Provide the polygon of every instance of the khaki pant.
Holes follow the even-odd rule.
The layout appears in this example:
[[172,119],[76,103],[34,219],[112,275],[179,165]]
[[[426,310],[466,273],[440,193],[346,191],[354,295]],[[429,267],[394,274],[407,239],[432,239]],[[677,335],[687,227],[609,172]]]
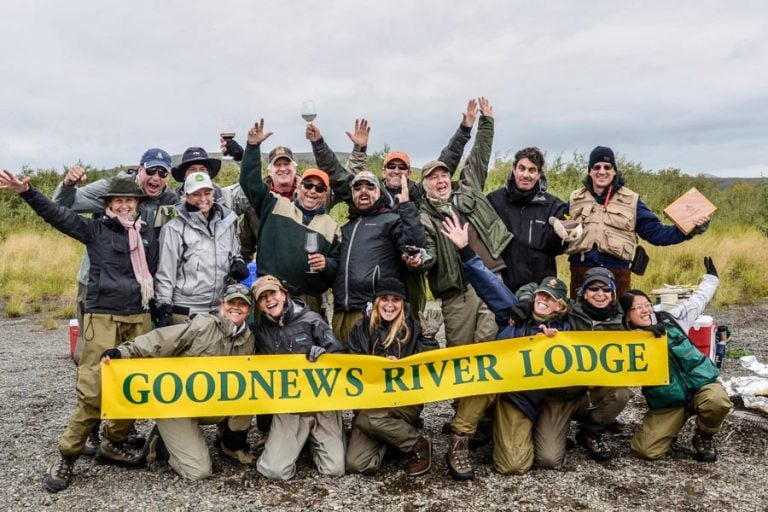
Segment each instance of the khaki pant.
[[212,474],[212,466],[210,454],[207,444],[199,425],[206,425],[217,424],[226,420],[230,431],[247,431],[251,425],[253,416],[234,416],[227,418],[216,417],[206,418],[172,418],[156,420],[157,427],[170,456],[169,465],[182,477],[189,480],[198,480],[206,478]]
[[470,285],[465,293],[442,300],[442,309],[445,325],[446,347],[458,346],[495,339],[498,329],[493,313],[489,310],[485,304],[477,295]]
[[535,424],[534,433],[535,465],[540,468],[551,469],[559,469],[565,464],[566,444],[571,419],[575,419],[581,422],[580,429],[586,432],[599,433],[620,414],[633,394],[629,388],[601,387],[590,390],[590,397],[594,410],[589,410],[589,400],[586,395],[569,401],[564,401],[551,398],[545,399],[542,404],[540,414]]
[[478,424],[483,417],[487,409],[495,404],[493,422],[493,455],[494,469],[501,474],[522,474],[528,471],[534,463],[533,433],[533,422],[516,406],[499,395],[492,394],[459,398],[456,415],[451,425],[452,430],[457,433],[468,435],[474,435]]
[[[150,330],[150,314],[122,315],[96,314],[86,313],[84,317],[83,338],[84,342],[77,373],[77,399],[74,411],[65,432],[59,440],[59,451],[64,457],[79,456],[91,430],[100,420],[101,390],[100,373],[100,356],[105,349],[117,347],[120,343],[130,340]],[[104,435],[109,441],[120,442],[126,440],[135,420],[112,420],[107,423]]]
[[693,395],[689,410],[685,407],[672,407],[647,411],[639,428],[635,431],[631,444],[631,449],[637,456],[647,459],[658,459],[664,457],[668,450],[672,441],[679,433],[689,416],[696,415],[696,428],[706,434],[713,434],[719,432],[725,418],[733,406],[722,383],[716,382],[702,387]]
[[391,445],[406,453],[411,452],[418,442],[421,436],[418,430],[413,426],[423,409],[423,404],[393,408],[361,410],[357,414],[354,421],[346,455],[346,468],[348,473],[358,473],[371,474],[380,468],[387,446]]
[[305,444],[309,440],[314,462],[321,474],[341,477],[344,473],[345,456],[342,417],[340,410],[313,413],[281,414],[274,415],[264,451],[257,461],[257,471],[269,479],[287,480],[293,477],[296,471],[296,462]]
[[343,346],[346,346],[349,334],[354,326],[363,316],[363,310],[358,310],[356,311],[335,311],[333,317],[332,326],[334,334]]

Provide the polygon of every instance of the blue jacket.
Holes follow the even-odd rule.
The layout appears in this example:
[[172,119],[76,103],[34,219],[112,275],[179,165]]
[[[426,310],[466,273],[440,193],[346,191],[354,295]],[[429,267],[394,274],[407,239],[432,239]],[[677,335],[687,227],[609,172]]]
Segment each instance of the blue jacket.
[[[494,314],[499,328],[496,339],[505,339],[531,336],[539,333],[538,326],[542,323],[530,318],[523,322],[512,326],[509,322],[511,309],[519,303],[518,298],[508,289],[504,283],[489,270],[471,248],[467,246],[459,251],[461,256],[465,273],[476,293]],[[529,390],[531,391],[503,393],[501,397],[514,404],[530,419],[535,422],[540,412],[540,405],[547,394],[547,390]],[[570,324],[564,317],[547,320],[546,325],[564,331],[572,330]]]

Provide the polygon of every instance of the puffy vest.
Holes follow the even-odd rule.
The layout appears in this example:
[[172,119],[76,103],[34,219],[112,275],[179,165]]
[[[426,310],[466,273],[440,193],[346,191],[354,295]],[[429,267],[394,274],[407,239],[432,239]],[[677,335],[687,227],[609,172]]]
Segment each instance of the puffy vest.
[[625,187],[619,188],[611,198],[606,206],[600,205],[586,188],[582,187],[571,194],[570,199],[570,214],[572,219],[582,224],[584,232],[580,239],[570,243],[566,250],[567,254],[583,254],[590,251],[596,245],[599,251],[626,261],[631,261],[634,255],[636,240],[635,230],[639,195]]

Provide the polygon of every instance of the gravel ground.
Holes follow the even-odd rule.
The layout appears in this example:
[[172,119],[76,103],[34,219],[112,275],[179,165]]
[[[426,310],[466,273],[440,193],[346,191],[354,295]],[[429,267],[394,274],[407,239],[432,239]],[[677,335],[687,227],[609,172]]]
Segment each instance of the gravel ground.
[[[532,471],[525,476],[505,477],[491,471],[489,447],[481,447],[472,454],[478,476],[473,482],[455,482],[448,476],[444,456],[448,440],[439,431],[451,413],[447,401],[426,406],[424,431],[434,439],[434,464],[430,474],[414,479],[405,478],[398,460],[387,461],[377,477],[349,476],[333,478],[319,476],[306,455],[302,456],[297,476],[287,483],[264,480],[253,468],[244,468],[225,461],[213,450],[215,475],[204,482],[182,482],[164,462],[137,471],[102,465],[83,459],[77,462],[71,487],[57,494],[49,494],[41,484],[45,471],[57,456],[57,441],[65,427],[74,403],[75,367],[66,355],[68,335],[65,327],[45,332],[38,317],[0,321],[0,402],[2,409],[0,416],[0,510],[40,509],[55,510],[365,510],[441,511],[446,510],[680,510],[739,511],[768,510],[768,463],[768,434],[758,425],[730,415],[719,438],[720,457],[716,464],[699,464],[691,458],[692,421],[682,431],[677,449],[664,460],[654,462],[640,461],[629,454],[629,441],[645,405],[639,393],[619,418],[626,423],[625,431],[607,439],[617,456],[605,465],[591,461],[580,447],[570,451],[566,467],[560,471]],[[746,349],[768,363],[768,348],[762,336],[768,326],[768,303],[757,307],[733,309],[713,314],[718,323],[731,325],[734,334],[729,349]],[[735,361],[729,361],[724,377],[744,374]],[[140,432],[149,431],[148,421],[138,422]],[[215,432],[205,430],[212,443]]]

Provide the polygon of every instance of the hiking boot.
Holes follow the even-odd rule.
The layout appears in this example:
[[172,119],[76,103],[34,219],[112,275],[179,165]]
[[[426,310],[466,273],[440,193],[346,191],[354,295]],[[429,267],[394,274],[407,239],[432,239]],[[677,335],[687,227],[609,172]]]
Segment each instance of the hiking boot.
[[44,480],[45,487],[48,491],[53,493],[61,491],[67,488],[71,480],[73,468],[77,457],[66,457],[62,456],[60,461],[50,466]]
[[224,425],[219,427],[218,436],[218,444],[223,455],[232,460],[244,465],[252,465],[254,462],[254,457],[250,452],[247,440],[248,431],[232,431]]
[[155,425],[148,435],[142,451],[142,456],[148,465],[156,462],[157,461],[168,461],[170,455],[160,434],[157,425]]
[[419,476],[430,471],[432,463],[432,443],[430,439],[423,436],[421,436],[417,442],[412,452],[412,456],[405,462],[405,471],[407,476]]
[[124,443],[114,442],[106,438],[101,441],[97,455],[95,458],[100,462],[125,466],[128,467],[139,467],[144,461],[143,453],[130,450],[125,447]]
[[602,434],[598,433],[584,432],[578,432],[576,436],[576,442],[581,446],[585,448],[590,452],[590,456],[593,460],[600,461],[606,461],[612,458],[612,451],[602,439]]
[[715,462],[717,459],[717,454],[716,443],[714,439],[714,434],[708,434],[701,431],[697,430],[693,438],[693,446],[696,451],[696,460],[703,462]]
[[457,480],[469,480],[474,479],[475,474],[471,464],[468,447],[469,441],[469,436],[457,434],[453,433],[449,442],[449,449],[446,455],[446,459],[450,475]]
[[82,452],[82,456],[89,458],[93,458],[97,454],[101,440],[100,435],[100,423],[93,428],[89,434]]

